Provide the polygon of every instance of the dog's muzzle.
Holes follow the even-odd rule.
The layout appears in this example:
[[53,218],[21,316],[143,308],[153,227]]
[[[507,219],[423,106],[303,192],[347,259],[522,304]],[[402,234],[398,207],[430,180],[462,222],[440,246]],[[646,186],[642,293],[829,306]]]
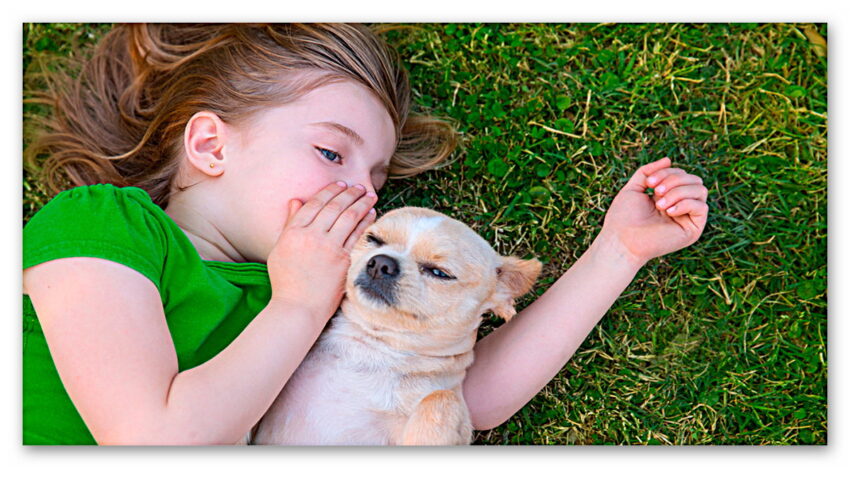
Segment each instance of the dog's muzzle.
[[400,268],[398,262],[392,257],[382,254],[378,254],[370,259],[364,269],[357,277],[354,282],[354,285],[360,287],[363,293],[369,297],[377,300],[389,306],[395,305],[397,297],[398,279],[400,272]]

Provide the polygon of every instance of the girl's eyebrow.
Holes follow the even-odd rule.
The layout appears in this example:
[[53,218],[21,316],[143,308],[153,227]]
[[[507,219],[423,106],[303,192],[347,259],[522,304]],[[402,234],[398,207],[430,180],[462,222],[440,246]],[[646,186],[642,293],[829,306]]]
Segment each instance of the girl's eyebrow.
[[334,122],[318,122],[316,123],[311,123],[311,125],[324,127],[332,129],[342,133],[346,136],[353,140],[357,144],[362,146],[365,142],[362,137],[353,130],[341,124]]

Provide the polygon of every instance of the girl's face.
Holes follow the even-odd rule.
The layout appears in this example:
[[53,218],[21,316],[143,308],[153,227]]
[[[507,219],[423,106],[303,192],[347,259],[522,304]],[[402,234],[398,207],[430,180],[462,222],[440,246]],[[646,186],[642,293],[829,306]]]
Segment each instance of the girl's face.
[[344,181],[350,185],[361,184],[369,191],[377,192],[386,181],[389,164],[396,142],[394,125],[387,111],[377,98],[365,87],[350,81],[341,81],[318,87],[294,102],[262,111],[240,128],[230,128],[225,154],[224,173],[216,179],[222,198],[228,198],[228,204],[220,204],[228,213],[218,218],[228,240],[249,261],[265,263],[286,221],[288,200],[295,198],[305,202],[321,189],[333,182]]

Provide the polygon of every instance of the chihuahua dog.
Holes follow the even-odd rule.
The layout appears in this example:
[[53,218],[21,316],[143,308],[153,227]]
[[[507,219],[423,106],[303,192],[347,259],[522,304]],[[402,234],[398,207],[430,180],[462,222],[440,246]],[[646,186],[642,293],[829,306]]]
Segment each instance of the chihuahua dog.
[[473,359],[473,349],[483,314],[489,310],[508,321],[515,314],[514,299],[528,292],[541,272],[541,262],[498,255],[487,242],[462,223],[430,209],[407,207],[389,212],[367,229],[353,250],[345,286],[347,292],[339,310],[255,429],[253,444],[318,445],[455,445],[471,443],[473,426],[462,393],[462,381]]

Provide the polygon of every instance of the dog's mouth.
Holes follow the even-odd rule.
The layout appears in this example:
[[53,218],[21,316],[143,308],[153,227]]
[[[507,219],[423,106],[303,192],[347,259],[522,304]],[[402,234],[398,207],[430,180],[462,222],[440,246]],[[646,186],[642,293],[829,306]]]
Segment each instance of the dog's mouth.
[[390,285],[376,282],[369,280],[369,278],[363,274],[361,274],[354,280],[354,285],[359,288],[363,295],[372,300],[386,306],[391,307],[395,302],[395,294],[394,288]]

